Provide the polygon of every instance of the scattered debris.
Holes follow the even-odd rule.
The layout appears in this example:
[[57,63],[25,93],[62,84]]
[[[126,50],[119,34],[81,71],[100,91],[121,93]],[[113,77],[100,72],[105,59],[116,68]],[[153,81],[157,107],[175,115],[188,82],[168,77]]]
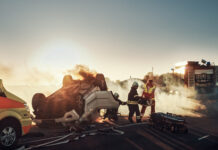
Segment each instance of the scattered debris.
[[59,142],[48,145],[44,146],[46,147],[55,146],[68,143],[70,142],[69,138],[68,140],[66,140]]
[[67,138],[75,134],[75,132],[71,133],[70,133],[66,135],[60,137],[60,138],[47,142],[37,145],[34,145],[27,148],[24,150],[32,150],[33,149],[42,147],[53,144],[54,143],[58,142]]
[[[147,123],[143,122],[145,123],[124,124],[126,125],[116,125],[116,127],[110,126],[111,127],[106,127],[99,129],[86,130],[81,132],[73,132],[66,135],[59,136],[47,138],[39,140],[31,141],[28,143],[32,143],[45,141],[47,142],[42,143],[37,145],[31,145],[28,147],[23,146],[19,149],[16,150],[30,150],[38,148],[45,147],[55,146],[57,145],[69,143],[72,140],[79,140],[80,138],[84,138],[87,136],[93,136],[98,134],[111,135],[123,135],[125,132],[121,130],[119,130],[119,128],[123,128],[128,127],[140,125],[147,124]],[[93,127],[97,127],[95,126],[93,125]],[[49,141],[46,140],[51,140]]]
[[210,135],[206,135],[204,136],[203,136],[199,138],[198,137],[198,141],[208,138]]

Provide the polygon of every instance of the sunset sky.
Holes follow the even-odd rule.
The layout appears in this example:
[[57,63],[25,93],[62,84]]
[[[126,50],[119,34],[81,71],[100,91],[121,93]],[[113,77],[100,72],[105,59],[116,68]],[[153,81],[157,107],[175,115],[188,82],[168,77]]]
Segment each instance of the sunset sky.
[[204,0],[122,0],[56,0],[0,0],[0,64],[13,67],[18,71],[24,73],[32,68],[57,71],[73,68],[77,64],[83,64],[96,71],[104,74],[114,80],[120,80],[128,78],[131,76],[141,78],[154,67],[154,73],[160,74],[161,73],[169,72],[175,63],[187,60],[200,60],[203,58],[212,62],[218,63],[218,0],[212,0],[208,1]]

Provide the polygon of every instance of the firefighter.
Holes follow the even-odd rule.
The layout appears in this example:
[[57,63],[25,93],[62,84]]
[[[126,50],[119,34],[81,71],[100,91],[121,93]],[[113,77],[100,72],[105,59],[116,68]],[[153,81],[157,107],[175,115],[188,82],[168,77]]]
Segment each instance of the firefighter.
[[[110,119],[114,119],[116,122],[118,119],[118,115],[117,117],[118,112],[118,108],[120,107],[112,109],[107,109],[105,115],[104,114],[104,119],[107,118],[110,120]],[[124,102],[119,99],[119,94],[118,93],[114,93],[113,95],[115,99],[115,100],[119,102],[119,105],[126,105],[126,102]]]
[[148,101],[147,100],[147,105],[144,105],[142,106],[141,113],[141,117],[143,117],[147,106],[148,105],[152,106],[151,107],[151,114],[154,113],[155,113],[155,92],[156,86],[154,84],[152,79],[147,80],[149,81],[144,85],[144,90],[142,96],[143,99],[147,99]]
[[114,97],[116,101],[118,101],[120,105],[126,105],[126,102],[121,101],[119,98],[119,94],[118,93],[114,93]]
[[141,122],[140,112],[139,110],[138,101],[140,98],[138,95],[137,88],[138,90],[138,83],[136,82],[135,81],[132,85],[131,89],[128,95],[128,102],[127,102],[129,109],[129,116],[128,118],[131,123],[133,123],[132,116],[133,118],[134,113],[136,113],[136,119],[137,123]]

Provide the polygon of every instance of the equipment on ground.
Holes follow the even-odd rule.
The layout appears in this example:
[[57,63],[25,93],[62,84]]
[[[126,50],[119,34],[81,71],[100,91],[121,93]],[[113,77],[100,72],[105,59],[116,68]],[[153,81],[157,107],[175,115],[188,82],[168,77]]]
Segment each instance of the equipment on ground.
[[149,122],[153,127],[163,131],[164,130],[168,130],[174,133],[188,133],[188,129],[185,124],[186,122],[184,117],[180,116],[170,113],[162,113],[158,112],[160,113],[155,113],[151,114],[149,121]]

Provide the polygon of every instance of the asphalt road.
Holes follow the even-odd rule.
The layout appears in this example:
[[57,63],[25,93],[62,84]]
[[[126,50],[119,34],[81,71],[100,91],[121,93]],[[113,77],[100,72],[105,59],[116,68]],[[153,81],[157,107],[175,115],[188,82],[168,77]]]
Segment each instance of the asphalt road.
[[[146,149],[151,150],[204,150],[214,150],[218,149],[218,137],[217,132],[213,131],[209,127],[205,126],[205,121],[202,125],[206,127],[201,128],[201,124],[197,122],[202,122],[202,119],[195,119],[189,118],[189,125],[188,123],[189,133],[187,134],[178,134],[172,133],[168,131],[160,131],[149,126],[146,122],[143,124],[138,124],[131,126],[121,126],[117,129],[124,132],[124,134],[115,132],[110,130],[106,130],[102,132],[96,131],[91,132],[94,133],[98,133],[95,135],[91,135],[87,134],[83,138],[84,134],[78,132],[77,135],[72,135],[62,140],[54,143],[59,145],[54,145],[54,146],[35,148],[38,150],[64,150],[81,149],[100,150],[104,149],[109,150],[119,150],[123,149],[128,150],[142,150]],[[48,133],[43,137],[36,137],[36,138],[28,136],[21,139],[20,145],[26,145],[28,147],[38,145],[55,139],[51,139],[42,141],[39,141],[45,138],[68,134],[68,132],[61,130],[47,129],[43,131]],[[122,124],[127,124],[126,119],[122,119],[118,123],[108,122],[101,124],[97,124],[92,130],[96,128],[107,128],[111,126],[115,126]],[[68,142],[61,144],[59,142]],[[214,128],[216,131],[218,129]]]

